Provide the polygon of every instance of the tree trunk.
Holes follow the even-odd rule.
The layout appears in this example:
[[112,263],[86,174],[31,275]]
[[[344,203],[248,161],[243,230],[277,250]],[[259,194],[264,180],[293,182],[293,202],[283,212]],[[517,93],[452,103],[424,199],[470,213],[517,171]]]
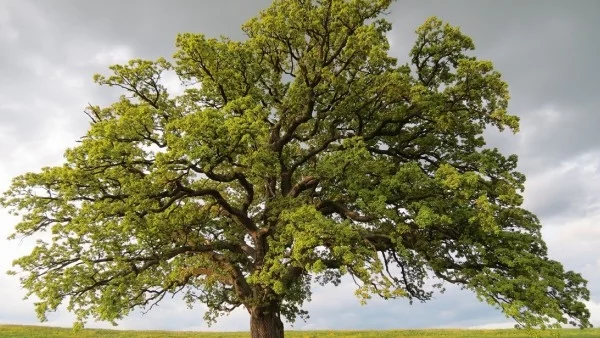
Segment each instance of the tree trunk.
[[250,329],[252,338],[284,338],[284,329],[283,324],[279,316],[279,314],[273,311],[266,310],[259,308],[255,308],[250,311],[251,315]]

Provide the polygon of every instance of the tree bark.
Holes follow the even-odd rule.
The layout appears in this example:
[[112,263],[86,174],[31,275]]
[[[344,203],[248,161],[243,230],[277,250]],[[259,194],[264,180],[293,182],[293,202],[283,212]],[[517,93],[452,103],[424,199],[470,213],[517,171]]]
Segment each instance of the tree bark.
[[272,310],[268,310],[263,308],[254,308],[250,311],[251,315],[250,329],[252,338],[284,338],[284,330],[283,323],[280,318],[279,313]]

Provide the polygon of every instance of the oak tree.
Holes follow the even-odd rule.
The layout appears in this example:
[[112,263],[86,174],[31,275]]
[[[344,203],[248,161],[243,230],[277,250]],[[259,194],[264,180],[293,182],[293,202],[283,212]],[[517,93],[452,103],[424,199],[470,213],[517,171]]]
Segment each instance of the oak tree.
[[[364,301],[373,295],[422,301],[430,299],[436,287],[425,283],[429,278],[467,288],[526,327],[547,327],[567,323],[588,328],[590,313],[581,301],[590,299],[584,278],[548,257],[537,217],[521,207],[525,177],[516,171],[517,158],[486,146],[482,133],[489,127],[518,131],[518,118],[507,113],[508,88],[490,62],[473,57],[473,41],[456,28],[431,17],[418,29],[408,64],[400,64],[388,54],[390,24],[381,18],[392,0],[275,0],[271,6],[242,26],[248,38],[242,41],[186,33],[178,35],[173,62],[136,60],[111,67],[111,75],[94,77],[99,84],[122,88],[126,94],[108,107],[89,106],[90,128],[78,145],[66,151],[64,164],[16,177],[1,203],[22,217],[12,238],[35,235],[40,239],[29,255],[14,260],[24,288],[40,300],[35,304],[40,319],[64,302],[81,323],[89,318],[114,322],[136,308],[148,308],[170,294],[181,293],[190,305],[199,302],[208,306],[208,321],[241,306],[249,311],[252,337],[283,337],[282,317],[290,322],[307,314],[301,307],[310,297],[313,282],[338,284],[344,275],[350,275],[357,284],[357,295]],[[175,71],[186,87],[181,95],[170,95],[161,80],[162,73]]]

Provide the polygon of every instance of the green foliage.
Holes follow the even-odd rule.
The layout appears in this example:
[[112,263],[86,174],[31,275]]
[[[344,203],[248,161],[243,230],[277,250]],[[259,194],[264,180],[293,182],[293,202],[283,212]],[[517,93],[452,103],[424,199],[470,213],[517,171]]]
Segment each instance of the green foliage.
[[[357,294],[364,302],[372,296],[427,301],[434,290],[424,284],[430,276],[467,288],[526,327],[545,327],[567,323],[588,328],[590,314],[581,301],[590,299],[584,278],[548,258],[537,217],[521,207],[524,176],[516,171],[517,158],[486,147],[482,134],[487,126],[518,131],[518,118],[507,113],[508,88],[490,62],[472,57],[473,42],[458,29],[431,17],[418,30],[410,64],[400,65],[388,53],[390,24],[379,18],[390,4],[390,0],[326,0],[316,1],[278,0],[243,26],[247,41],[216,39],[189,33],[178,35],[173,62],[137,60],[111,67],[112,75],[94,77],[98,84],[124,88],[127,94],[108,107],[88,107],[91,125],[80,145],[65,152],[65,164],[16,177],[0,203],[22,217],[12,238],[35,235],[40,239],[31,253],[14,261],[23,286],[39,299],[36,308],[41,320],[64,301],[82,324],[87,317],[114,322],[138,307],[149,308],[168,294],[183,292],[190,305],[200,301],[208,306],[208,321],[243,305],[253,316],[282,315],[289,321],[306,314],[301,305],[310,298],[311,281],[338,284],[347,273],[357,282]],[[187,87],[183,95],[171,96],[160,81],[164,71],[175,71]]]

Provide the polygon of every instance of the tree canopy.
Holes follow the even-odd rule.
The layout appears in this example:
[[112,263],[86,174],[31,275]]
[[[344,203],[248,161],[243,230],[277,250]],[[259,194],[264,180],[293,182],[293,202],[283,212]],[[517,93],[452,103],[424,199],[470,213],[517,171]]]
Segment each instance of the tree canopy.
[[[313,282],[339,284],[343,275],[350,275],[357,284],[357,294],[363,301],[373,296],[428,301],[435,290],[447,282],[468,289],[524,326],[545,327],[569,323],[582,327],[590,327],[589,312],[581,301],[590,299],[583,277],[548,258],[538,217],[521,207],[525,177],[516,170],[518,158],[487,147],[482,133],[488,127],[518,131],[518,118],[507,113],[508,87],[490,62],[473,57],[474,42],[457,28],[431,17],[418,29],[408,64],[400,64],[388,54],[390,24],[381,18],[392,0],[275,0],[271,6],[242,26],[248,38],[240,41],[188,33],[177,35],[174,60],[134,60],[111,67],[111,75],[95,75],[96,83],[123,88],[125,94],[109,107],[89,106],[90,128],[77,146],[66,151],[64,164],[16,177],[0,203],[22,217],[12,238],[34,235],[40,239],[30,254],[14,261],[23,286],[40,300],[35,304],[40,319],[64,302],[82,324],[88,318],[113,322],[136,308],[149,308],[168,295],[181,292],[189,304],[206,303],[208,321],[241,306],[250,312],[252,337],[283,337],[282,317],[289,321],[307,315],[302,306],[310,297]],[[185,86],[185,93],[171,96],[161,81],[161,74],[175,71]],[[429,278],[442,282],[429,288]]]

